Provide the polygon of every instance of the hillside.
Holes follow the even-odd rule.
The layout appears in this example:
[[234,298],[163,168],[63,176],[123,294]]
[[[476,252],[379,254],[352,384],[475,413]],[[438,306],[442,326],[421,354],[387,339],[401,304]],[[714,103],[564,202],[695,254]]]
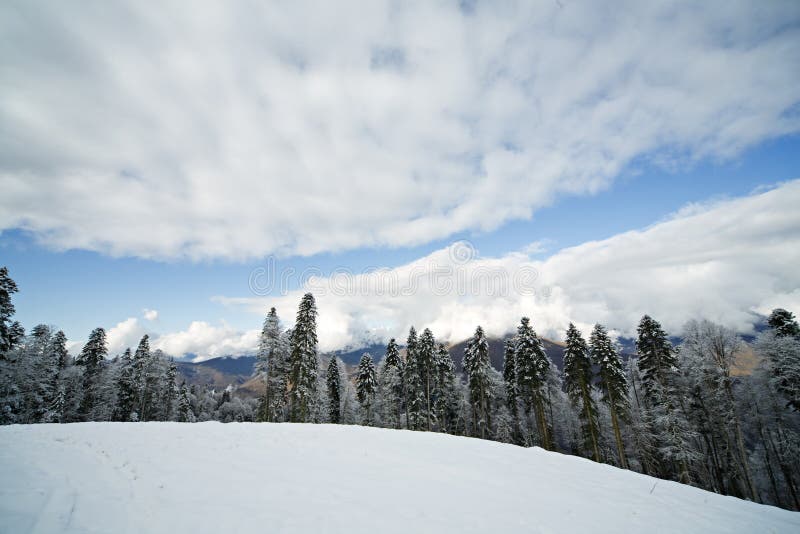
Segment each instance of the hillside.
[[331,425],[180,423],[85,423],[66,425],[7,426],[0,429],[0,533],[151,532],[158,533],[279,532],[437,532],[610,532],[725,532],[787,533],[800,531],[800,514],[736,499],[559,454],[474,439],[437,434]]

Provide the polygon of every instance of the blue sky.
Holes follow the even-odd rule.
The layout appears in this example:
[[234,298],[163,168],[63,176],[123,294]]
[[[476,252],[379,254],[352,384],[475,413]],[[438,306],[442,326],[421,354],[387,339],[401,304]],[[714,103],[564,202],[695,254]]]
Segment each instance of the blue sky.
[[[0,56],[3,66],[0,113],[0,264],[7,265],[22,291],[16,296],[17,318],[28,328],[41,321],[59,326],[78,344],[96,325],[109,328],[115,351],[147,332],[165,349],[208,356],[251,351],[265,307],[277,304],[288,325],[302,289],[295,278],[286,294],[256,295],[248,287],[251,273],[273,255],[279,269],[318,268],[326,285],[337,267],[359,273],[372,266],[407,274],[410,264],[439,265],[454,242],[467,239],[478,252],[475,265],[512,267],[535,269],[547,291],[534,299],[504,294],[504,313],[483,295],[436,295],[422,291],[412,299],[374,296],[320,301],[322,343],[326,349],[399,334],[412,323],[436,325],[443,340],[462,336],[461,323],[484,322],[501,334],[524,312],[554,337],[569,319],[587,325],[600,319],[624,334],[645,303],[682,296],[686,304],[663,309],[672,329],[700,312],[745,332],[767,305],[799,302],[792,214],[780,212],[795,186],[767,195],[768,188],[800,177],[800,25],[800,10],[792,2],[691,5],[633,2],[613,16],[590,4],[478,4],[467,13],[452,4],[393,6],[390,2],[352,3],[360,22],[346,18],[347,9],[268,6],[202,4],[190,14],[175,4],[156,18],[150,7],[131,2],[75,15],[65,7],[14,1],[0,8]],[[660,296],[613,276],[629,265],[608,263],[607,257],[634,258],[641,273],[655,273],[672,289]],[[710,228],[709,221],[726,220],[734,210],[758,212],[766,204],[775,222],[736,220],[725,228]],[[659,235],[659,249],[637,256],[626,243]],[[568,273],[569,246],[592,271]],[[746,283],[753,292],[722,298],[717,294]],[[688,241],[703,242],[718,255],[710,259]],[[766,243],[786,242],[777,255]],[[770,264],[757,271],[758,256]]]

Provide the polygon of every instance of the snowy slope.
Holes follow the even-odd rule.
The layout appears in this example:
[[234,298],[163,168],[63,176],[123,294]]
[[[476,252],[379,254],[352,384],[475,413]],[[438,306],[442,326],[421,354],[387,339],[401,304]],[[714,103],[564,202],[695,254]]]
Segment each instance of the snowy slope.
[[614,532],[745,532],[749,533],[800,532],[800,514],[760,505],[546,451],[437,434],[329,425],[178,423],[90,423],[67,425],[12,426],[0,428],[0,533],[100,532],[105,533],[161,532],[165,533],[390,532],[409,534],[419,532]]

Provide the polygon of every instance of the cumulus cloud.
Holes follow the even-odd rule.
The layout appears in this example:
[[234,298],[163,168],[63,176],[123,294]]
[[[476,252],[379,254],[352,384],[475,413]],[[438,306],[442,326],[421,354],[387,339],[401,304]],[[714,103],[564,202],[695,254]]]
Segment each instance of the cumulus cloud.
[[138,345],[142,337],[149,332],[139,323],[138,318],[132,317],[122,321],[108,329],[106,333],[106,337],[109,354],[112,357],[123,352],[127,348],[135,349]]
[[425,242],[466,230],[489,230],[511,219],[525,218],[560,194],[590,194],[609,185],[621,169],[636,159],[669,165],[698,158],[728,158],[754,143],[800,129],[800,13],[795,2],[627,2],[610,9],[596,2],[295,2],[273,3],[231,2],[89,3],[77,13],[69,2],[5,1],[0,7],[0,229],[22,228],[53,248],[78,248],[157,259],[248,258],[273,253],[304,254],[374,245],[400,246]]
[[143,312],[143,317],[147,320],[153,322],[151,321],[156,321],[158,318],[158,310],[144,309]]
[[[403,338],[409,326],[430,327],[441,340],[457,341],[468,337],[479,323],[491,336],[511,332],[523,315],[530,316],[539,333],[558,339],[571,320],[587,331],[594,322],[602,322],[620,334],[631,336],[642,314],[652,314],[670,331],[677,334],[687,319],[701,317],[717,321],[744,333],[751,332],[760,315],[777,306],[800,311],[800,203],[800,181],[792,181],[769,191],[741,198],[690,207],[653,226],[563,250],[542,261],[533,260],[525,253],[513,253],[497,258],[472,257],[461,242],[404,266],[378,272],[317,278],[304,289],[316,294],[319,311],[319,337],[322,350],[359,345],[363,339]],[[244,306],[263,315],[268,306],[274,306],[290,321],[303,291],[298,291],[276,298],[215,298],[219,302],[233,306]]]

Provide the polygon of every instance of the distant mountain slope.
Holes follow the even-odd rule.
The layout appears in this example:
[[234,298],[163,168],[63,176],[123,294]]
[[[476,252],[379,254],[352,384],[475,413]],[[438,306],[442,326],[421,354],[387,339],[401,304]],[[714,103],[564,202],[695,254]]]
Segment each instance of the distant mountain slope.
[[271,532],[386,533],[610,533],[800,533],[800,513],[758,504],[536,448],[529,449],[488,441],[440,434],[337,425],[245,423],[82,423],[65,425],[0,426],[0,532],[64,533],[109,532],[124,534],[147,532],[172,534],[234,532],[242,534]]

